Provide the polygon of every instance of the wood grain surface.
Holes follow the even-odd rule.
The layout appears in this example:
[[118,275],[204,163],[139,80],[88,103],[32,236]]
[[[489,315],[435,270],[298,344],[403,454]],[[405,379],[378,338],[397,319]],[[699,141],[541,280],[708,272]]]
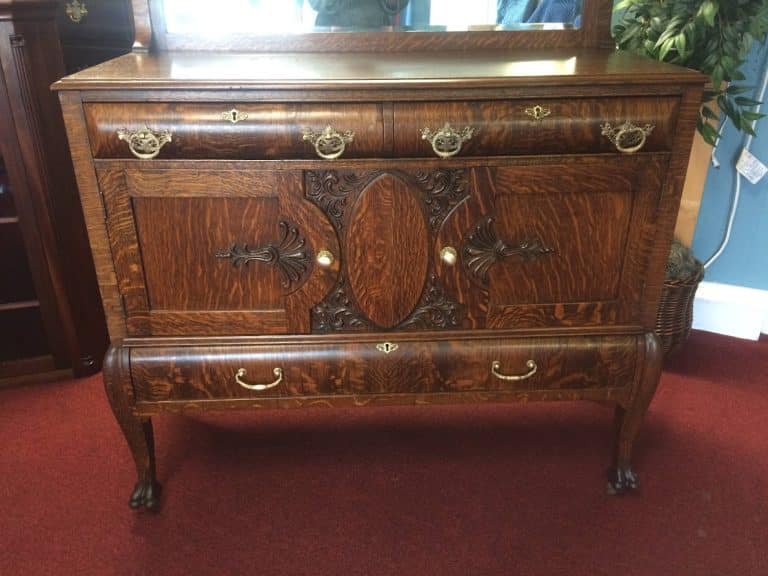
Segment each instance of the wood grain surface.
[[[524,34],[415,35],[397,52],[379,51],[400,36],[381,34],[284,39],[276,53],[137,52],[58,82],[76,163],[86,219],[115,346],[109,379],[129,391],[111,398],[139,467],[140,488],[152,491],[146,463],[151,449],[146,416],[165,411],[586,399],[617,402],[617,446],[609,482],[614,491],[637,489],[629,455],[658,380],[661,357],[652,331],[703,82],[701,74],[599,47],[609,42],[610,5],[607,0],[585,0],[582,29]],[[134,160],[114,131],[146,124],[175,134],[155,160]],[[475,135],[454,158],[438,159],[419,131],[445,125],[474,127]],[[319,160],[301,134],[305,128],[322,129],[327,125],[356,136],[338,160]],[[623,154],[602,134],[602,123],[653,125],[642,150]],[[146,45],[149,11],[159,6],[143,0],[134,4],[141,24],[139,45]],[[156,47],[184,46],[187,39],[155,35]],[[234,125],[221,115],[234,108],[249,116]],[[549,111],[537,120],[525,111],[537,106]],[[275,385],[257,392],[236,382],[246,383]],[[347,51],[367,39],[367,51]],[[316,261],[321,250],[332,255]]]
[[[643,151],[663,151],[670,150],[675,126],[674,121],[678,98],[624,98],[539,99],[510,101],[502,100],[463,102],[421,102],[397,103],[394,107],[394,123],[397,127],[394,142],[394,156],[427,157],[434,155],[431,145],[420,137],[420,130],[426,127],[434,131],[448,123],[458,132],[467,126],[475,130],[472,138],[462,146],[460,156],[488,156],[521,154],[604,153],[617,152],[614,146],[601,132],[601,127],[605,122],[617,127],[627,121],[639,126],[655,125],[645,144]],[[537,105],[549,113],[539,121],[530,114]]]
[[416,306],[425,284],[429,267],[428,248],[430,237],[418,196],[410,192],[408,184],[402,180],[387,174],[379,177],[366,187],[357,200],[349,217],[351,222],[346,242],[346,259],[345,264],[351,291],[358,304],[360,312],[379,326],[391,328],[406,318]]
[[[154,348],[136,348],[131,350],[131,373],[138,402],[151,402],[267,398],[271,397],[384,394],[411,394],[448,392],[564,390],[563,391],[632,387],[637,359],[634,336],[532,339],[476,339],[459,342],[408,341],[399,343],[395,334],[389,343],[398,345],[392,352],[386,353],[376,347],[383,342],[348,343],[307,346],[229,346]],[[284,379],[279,386],[262,392],[248,390],[235,382],[235,373],[245,367],[249,382],[268,383],[275,380],[273,369],[283,369]],[[500,361],[499,373],[515,375],[529,373],[528,360],[533,360],[537,366],[537,373],[527,379],[515,382],[502,380],[491,373],[491,364]]]
[[[172,141],[162,147],[159,158],[262,159],[318,158],[313,145],[302,138],[305,131],[322,132],[328,125],[339,133],[354,132],[354,140],[347,146],[344,155],[350,158],[384,155],[382,114],[380,104],[330,104],[323,105],[232,103],[176,103],[132,104],[88,103],[85,108],[93,154],[97,158],[133,158],[127,143],[118,139],[117,131],[121,129],[138,130],[146,126],[154,130],[167,130],[172,134]],[[225,117],[234,107],[244,119],[234,124]]]

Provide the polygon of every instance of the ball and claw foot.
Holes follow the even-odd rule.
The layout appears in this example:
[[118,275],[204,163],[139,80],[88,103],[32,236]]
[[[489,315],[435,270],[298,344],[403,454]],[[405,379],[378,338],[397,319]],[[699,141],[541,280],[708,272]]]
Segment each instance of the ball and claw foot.
[[148,481],[139,481],[136,484],[129,500],[129,506],[133,509],[138,509],[143,507],[152,512],[156,512],[159,508],[161,487],[159,483]]
[[612,468],[608,470],[608,481],[606,490],[608,495],[619,495],[631,492],[635,492],[639,490],[639,480],[636,474],[628,467],[626,468]]

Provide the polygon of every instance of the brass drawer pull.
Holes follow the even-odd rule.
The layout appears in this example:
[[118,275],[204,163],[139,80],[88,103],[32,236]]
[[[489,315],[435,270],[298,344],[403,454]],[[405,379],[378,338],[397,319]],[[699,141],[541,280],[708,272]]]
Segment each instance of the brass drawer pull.
[[152,130],[146,124],[143,128],[136,130],[121,129],[117,130],[117,136],[119,140],[127,142],[131,153],[136,157],[140,159],[152,159],[156,157],[164,145],[172,141],[172,135],[170,131],[166,130]]
[[68,17],[73,23],[78,24],[88,15],[88,11],[84,1],[80,0],[73,0],[65,4],[65,12]]
[[496,377],[502,380],[509,381],[521,381],[529,378],[536,374],[538,368],[536,362],[530,358],[526,363],[526,367],[529,369],[527,373],[519,375],[506,375],[499,372],[501,365],[500,361],[493,361],[491,367],[491,373]]
[[250,384],[241,379],[246,376],[246,368],[239,368],[235,375],[235,381],[242,387],[249,390],[258,391],[263,391],[277,387],[283,380],[283,368],[277,367],[272,370],[276,378],[277,379],[268,384]]
[[313,145],[318,156],[324,159],[335,159],[339,157],[344,153],[347,144],[353,142],[354,138],[354,132],[348,131],[341,133],[335,130],[332,126],[328,125],[322,132],[316,132],[310,129],[304,131],[302,140],[308,141]]
[[532,106],[534,107],[524,109],[525,114],[532,117],[533,120],[539,122],[543,120],[543,118],[547,117],[551,115],[551,111],[549,108],[543,107],[539,105]]
[[463,143],[471,139],[474,134],[474,128],[469,126],[465,127],[460,131],[456,131],[448,122],[443,127],[437,131],[433,131],[429,128],[423,128],[421,131],[421,139],[429,141],[436,155],[442,158],[446,158],[454,156],[461,150]]
[[642,149],[646,142],[647,137],[656,126],[652,124],[646,124],[643,126],[636,126],[631,121],[626,121],[618,127],[614,127],[609,123],[605,123],[601,125],[602,135],[607,137],[613,143],[617,150],[623,153],[633,153]]

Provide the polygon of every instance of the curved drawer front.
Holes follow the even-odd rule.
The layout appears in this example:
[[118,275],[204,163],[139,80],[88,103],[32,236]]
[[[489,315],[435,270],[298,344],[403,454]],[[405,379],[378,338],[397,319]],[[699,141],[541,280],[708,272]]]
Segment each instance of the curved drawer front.
[[120,138],[117,131],[136,132],[149,127],[155,134],[166,133],[171,139],[163,144],[156,158],[162,159],[317,159],[318,155],[311,139],[304,139],[305,134],[313,133],[319,136],[329,126],[341,136],[347,135],[342,155],[345,159],[384,156],[384,135],[381,106],[377,104],[311,104],[209,103],[195,104],[173,103],[88,103],[84,105],[93,155],[97,158],[134,158],[125,137]]
[[638,353],[637,336],[548,338],[473,339],[448,341],[399,341],[393,333],[391,341],[268,346],[144,347],[131,350],[131,373],[138,402],[226,400],[267,398],[417,394],[551,390],[566,392],[616,389],[629,386],[633,382]]
[[[640,149],[644,151],[669,151],[672,147],[678,98],[672,97],[628,97],[622,98],[551,100],[424,102],[394,104],[394,155],[406,157],[438,157],[429,138],[447,124],[456,132],[468,136],[454,155],[458,157],[531,154],[618,153],[616,146],[603,132],[606,122],[614,133],[618,132],[626,122],[630,122],[640,130],[653,126]],[[629,138],[623,144],[627,149],[643,137],[639,131],[629,134],[626,130],[623,134]],[[425,139],[424,128],[429,130]]]

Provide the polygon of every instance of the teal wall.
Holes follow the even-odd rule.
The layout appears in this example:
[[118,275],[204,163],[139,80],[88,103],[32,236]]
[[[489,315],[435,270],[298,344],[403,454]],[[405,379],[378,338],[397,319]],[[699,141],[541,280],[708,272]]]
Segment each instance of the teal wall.
[[[755,186],[742,177],[740,199],[729,244],[720,257],[706,270],[706,280],[716,282],[768,290],[768,174]],[[710,167],[708,173],[692,246],[697,257],[703,261],[708,260],[718,248],[725,232],[729,210],[735,187],[735,164],[745,143],[745,136],[735,130],[729,121],[715,153],[720,163],[720,168]],[[756,98],[764,72],[768,64],[768,42],[753,48],[744,69],[747,80],[741,83],[755,88],[751,97]],[[768,117],[758,121],[756,127],[757,137],[753,139],[750,150],[759,160],[768,165]],[[768,101],[760,110],[768,114]]]

